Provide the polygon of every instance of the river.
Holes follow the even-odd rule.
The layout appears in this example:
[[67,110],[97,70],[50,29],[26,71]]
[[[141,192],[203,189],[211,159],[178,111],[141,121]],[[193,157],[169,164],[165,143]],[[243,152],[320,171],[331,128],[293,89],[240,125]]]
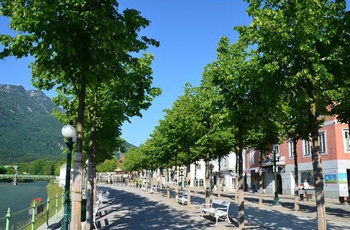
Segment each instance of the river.
[[[45,203],[47,199],[46,185],[50,182],[44,181],[39,182],[23,183],[19,183],[15,186],[11,183],[0,183],[1,198],[0,199],[0,218],[6,216],[8,208],[10,208],[12,214],[24,209],[29,208],[31,200],[34,198],[42,198]],[[30,217],[27,211],[20,214],[16,215],[11,218],[11,223],[18,221],[25,221]],[[0,229],[4,228],[4,221],[0,221]]]

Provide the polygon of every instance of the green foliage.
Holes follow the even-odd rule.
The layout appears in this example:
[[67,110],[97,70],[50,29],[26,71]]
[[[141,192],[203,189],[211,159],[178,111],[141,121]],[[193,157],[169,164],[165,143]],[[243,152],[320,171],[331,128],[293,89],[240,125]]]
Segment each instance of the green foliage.
[[[35,228],[38,228],[44,224],[47,218],[50,218],[54,216],[56,212],[56,195],[58,199],[57,202],[59,210],[60,209],[62,202],[63,197],[62,195],[64,191],[57,183],[54,183],[50,182],[46,187],[47,195],[50,201],[48,209],[49,209],[48,215],[44,215],[46,216],[41,218],[36,219],[35,224]],[[46,213],[46,211],[45,210],[42,214]]]
[[6,170],[7,171],[5,167],[1,165],[0,166],[0,174],[6,174]]
[[116,157],[112,157],[112,159],[108,160],[106,160],[102,163],[101,163],[96,166],[97,172],[111,172],[115,171],[118,167],[118,159]]
[[145,161],[146,155],[139,149],[143,147],[141,146],[138,148],[131,148],[129,152],[125,156],[125,158],[122,165],[122,169],[128,172],[137,172],[143,168],[143,163],[145,163]]
[[253,48],[256,52],[255,58],[258,68],[253,68],[256,72],[257,80],[261,88],[261,94],[268,109],[273,108],[276,112],[275,114],[267,112],[272,122],[280,132],[284,131],[286,137],[291,138],[295,141],[299,138],[308,138],[309,133],[312,140],[313,151],[312,158],[316,189],[321,202],[317,202],[318,219],[318,229],[326,229],[325,210],[323,196],[323,173],[318,138],[318,131],[322,122],[319,118],[328,114],[328,110],[335,100],[340,99],[335,105],[343,104],[342,96],[336,98],[331,95],[338,94],[340,87],[347,87],[349,80],[349,66],[348,62],[349,50],[349,12],[346,12],[346,0],[333,1],[329,0],[295,1],[255,0],[245,0],[250,4],[247,11],[254,21],[248,26],[241,26],[236,28],[240,33],[240,41]]
[[15,168],[11,166],[10,166],[6,168],[6,174],[15,174],[16,172]]

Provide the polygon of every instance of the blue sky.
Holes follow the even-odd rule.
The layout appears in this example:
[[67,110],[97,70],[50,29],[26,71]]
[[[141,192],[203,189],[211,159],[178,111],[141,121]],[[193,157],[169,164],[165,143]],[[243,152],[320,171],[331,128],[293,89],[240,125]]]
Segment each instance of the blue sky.
[[[188,82],[195,86],[199,86],[204,67],[216,59],[216,48],[221,36],[227,36],[235,43],[238,34],[233,30],[234,26],[249,24],[251,20],[246,13],[247,5],[243,0],[119,0],[120,10],[127,8],[137,9],[141,15],[151,21],[151,25],[142,31],[141,35],[146,35],[159,41],[161,46],[157,48],[150,48],[147,52],[154,54],[155,58],[152,66],[154,79],[153,86],[161,88],[163,93],[153,101],[152,106],[146,111],[142,111],[143,118],[131,118],[132,124],[125,123],[122,128],[122,137],[130,143],[138,146],[146,141],[164,115],[163,109],[170,109],[174,101],[183,94],[185,84]],[[11,57],[5,60],[0,60],[0,84],[22,85],[27,89],[34,89],[30,82],[31,70],[27,67],[33,59],[31,57],[17,60]],[[0,17],[0,33],[8,33],[8,20]],[[54,96],[54,92],[44,92],[50,97]]]

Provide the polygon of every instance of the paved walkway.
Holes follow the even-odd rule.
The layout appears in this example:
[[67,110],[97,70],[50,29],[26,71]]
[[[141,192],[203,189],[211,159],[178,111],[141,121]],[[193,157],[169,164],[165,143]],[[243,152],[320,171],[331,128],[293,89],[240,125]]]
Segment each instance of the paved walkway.
[[[199,204],[204,203],[204,194],[198,193],[191,196],[191,206],[183,206],[177,203],[174,198],[168,199],[164,193],[150,194],[137,188],[113,185],[99,186],[99,190],[105,191],[109,191],[112,204],[106,204],[102,206],[98,220],[98,225],[99,229],[104,230],[114,229],[127,230],[157,229],[161,230],[170,229],[233,229],[237,228],[237,223],[236,219],[238,210],[234,198],[233,194],[224,194],[220,199],[232,201],[229,213],[232,218],[233,223],[228,223],[221,220],[215,227],[215,219],[208,217],[200,218]],[[272,206],[273,200],[273,195],[264,194],[263,203],[262,207],[258,205],[258,195],[249,193],[245,193],[245,229],[264,229],[268,230],[272,229],[287,230],[291,229],[306,230],[317,229],[316,224],[316,214],[315,201],[300,201],[300,211],[293,211],[294,201],[292,196],[280,195],[281,206]],[[336,230],[350,229],[350,205],[340,205],[338,200],[332,199],[326,199],[327,215],[327,228]],[[47,228],[46,225],[38,229],[40,230],[56,228]],[[50,219],[49,223],[57,222],[57,217],[53,220]]]
[[48,222],[49,226],[48,227],[46,223],[41,226],[38,228],[36,229],[38,230],[55,229],[61,229],[61,222],[63,218],[63,209],[60,209],[58,213],[52,217],[50,218]]

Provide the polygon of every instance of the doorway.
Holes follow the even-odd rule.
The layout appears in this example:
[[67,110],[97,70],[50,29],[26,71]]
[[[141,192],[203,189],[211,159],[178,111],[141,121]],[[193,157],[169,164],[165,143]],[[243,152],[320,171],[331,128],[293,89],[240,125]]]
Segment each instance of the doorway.
[[283,189],[282,186],[282,177],[279,173],[277,176],[277,190],[278,194],[282,194]]

